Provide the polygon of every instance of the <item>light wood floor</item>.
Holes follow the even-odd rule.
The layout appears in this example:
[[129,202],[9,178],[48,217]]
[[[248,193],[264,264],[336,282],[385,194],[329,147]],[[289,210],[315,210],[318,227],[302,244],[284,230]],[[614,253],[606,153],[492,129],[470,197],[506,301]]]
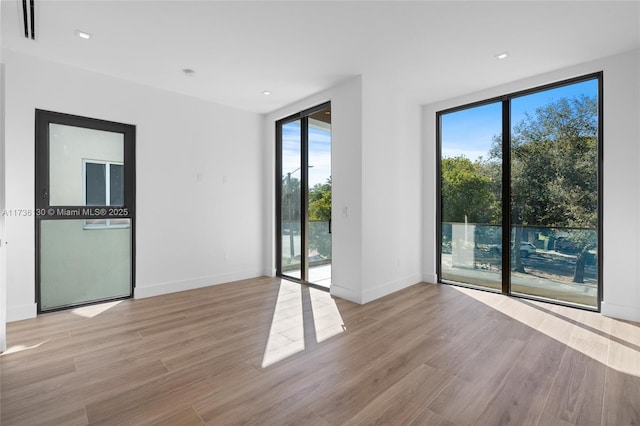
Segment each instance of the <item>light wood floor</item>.
[[1,425],[72,425],[95,424],[132,425],[216,425],[239,424],[274,425],[410,424],[423,425],[640,425],[640,325],[606,318],[598,314],[454,287],[424,283],[363,306],[330,297],[327,293],[271,278],[261,278],[142,300],[130,300],[51,314],[7,325],[8,352],[1,356]]

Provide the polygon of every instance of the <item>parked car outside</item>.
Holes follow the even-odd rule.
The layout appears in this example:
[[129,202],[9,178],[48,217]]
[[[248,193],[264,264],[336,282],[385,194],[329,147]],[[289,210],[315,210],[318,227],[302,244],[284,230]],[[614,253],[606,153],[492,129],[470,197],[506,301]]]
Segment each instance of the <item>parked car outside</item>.
[[[531,243],[525,241],[521,241],[519,249],[522,257],[527,257],[531,255],[536,253],[536,246]],[[497,255],[501,255],[502,251],[502,247],[501,244],[491,245],[489,250]],[[511,242],[511,246],[513,250],[515,247],[515,242]]]

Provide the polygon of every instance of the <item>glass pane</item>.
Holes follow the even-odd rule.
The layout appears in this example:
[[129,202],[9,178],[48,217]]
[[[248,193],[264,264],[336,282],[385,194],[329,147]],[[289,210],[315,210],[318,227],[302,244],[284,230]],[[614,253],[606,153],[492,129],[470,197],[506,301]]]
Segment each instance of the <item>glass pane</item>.
[[493,103],[481,106],[441,115],[441,203],[442,224],[441,269],[442,279],[501,290],[502,248],[501,240],[502,230],[502,160],[501,103]]
[[131,231],[130,227],[106,228],[95,230],[85,230],[85,220],[41,220],[40,231],[40,266],[41,308],[45,310],[112,298],[129,296],[131,289]]
[[124,203],[124,166],[117,164],[110,164],[110,196],[109,205],[116,206],[122,206]]
[[85,186],[84,167],[87,161],[95,163],[124,163],[124,134],[51,123],[49,127],[49,195],[50,205],[59,206],[78,206],[85,205]]
[[511,231],[512,249],[512,292],[542,297],[592,307],[597,307],[598,269],[597,248],[598,232],[598,84],[596,79],[512,99],[511,105],[512,141],[511,147],[512,195],[511,210],[513,227]]
[[308,212],[309,216],[308,231],[308,281],[326,287],[330,287],[331,281],[331,236],[330,232],[332,183],[331,178],[331,109],[327,108],[310,115],[308,119],[308,162],[309,166],[308,179]]
[[282,233],[282,273],[296,278],[301,278],[301,183],[301,135],[300,120],[282,125],[282,186],[281,213],[282,221],[281,225]]
[[102,206],[106,205],[106,168],[105,164],[99,164],[87,162],[85,166],[86,168],[85,172],[86,186],[86,205]]

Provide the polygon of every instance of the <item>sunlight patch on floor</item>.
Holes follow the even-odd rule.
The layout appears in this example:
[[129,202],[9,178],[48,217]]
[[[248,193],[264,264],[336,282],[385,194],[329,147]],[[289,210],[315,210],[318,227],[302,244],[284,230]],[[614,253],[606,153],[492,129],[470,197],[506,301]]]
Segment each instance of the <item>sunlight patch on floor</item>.
[[1,354],[0,355],[1,356],[24,351],[29,350],[36,349],[43,345],[49,341],[49,339],[46,340],[41,342],[35,345],[28,346],[24,345],[16,345],[9,347],[6,351]]
[[300,289],[300,285],[282,280],[274,309],[270,330],[266,345],[262,363],[263,368],[267,367],[304,350],[305,346],[304,339],[300,340],[294,340],[281,333],[288,330],[291,332],[299,331],[303,335],[302,306],[302,301]]
[[305,350],[307,344],[320,343],[345,331],[344,323],[335,302],[327,292],[282,280],[280,286],[273,314],[262,363],[262,368],[267,367]]
[[70,313],[84,318],[92,318],[116,306],[123,301],[115,301],[113,302],[108,302],[92,305],[75,308],[69,311]]
[[313,308],[312,312],[314,320],[316,340],[318,343],[324,341],[345,331],[346,327],[335,302],[328,293],[312,289],[312,295],[311,300]]
[[640,328],[634,325],[623,322],[603,316],[599,313],[548,304],[541,302],[517,299],[508,297],[498,294],[460,287],[450,287],[510,317],[519,321],[585,355],[620,372],[635,376],[640,378]]

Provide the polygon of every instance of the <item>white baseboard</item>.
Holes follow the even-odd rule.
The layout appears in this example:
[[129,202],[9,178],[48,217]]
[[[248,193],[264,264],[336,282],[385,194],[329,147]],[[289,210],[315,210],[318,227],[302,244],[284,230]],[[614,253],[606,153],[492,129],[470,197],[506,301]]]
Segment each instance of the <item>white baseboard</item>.
[[134,298],[138,299],[151,297],[200,288],[241,280],[263,276],[263,270],[255,270],[231,272],[223,274],[180,281],[138,286],[134,289]]
[[330,294],[333,296],[353,302],[358,304],[362,304],[362,298],[360,294],[352,290],[347,288],[341,287],[333,283],[330,287]]
[[601,304],[601,311],[602,315],[613,318],[637,322],[640,322],[640,309],[628,306],[617,305],[603,302]]
[[14,306],[7,306],[6,319],[7,323],[17,321],[33,318],[37,317],[37,303],[24,305]]
[[438,278],[436,274],[423,274],[422,282],[423,281],[429,283],[438,283]]
[[330,290],[331,295],[360,304],[364,304],[393,293],[418,283],[421,281],[419,273],[390,282],[378,286],[374,288],[365,290],[360,294],[350,289],[334,284],[331,285]]
[[363,290],[362,303],[367,303],[398,291],[418,283],[422,280],[418,273],[391,282],[385,283],[374,288]]

